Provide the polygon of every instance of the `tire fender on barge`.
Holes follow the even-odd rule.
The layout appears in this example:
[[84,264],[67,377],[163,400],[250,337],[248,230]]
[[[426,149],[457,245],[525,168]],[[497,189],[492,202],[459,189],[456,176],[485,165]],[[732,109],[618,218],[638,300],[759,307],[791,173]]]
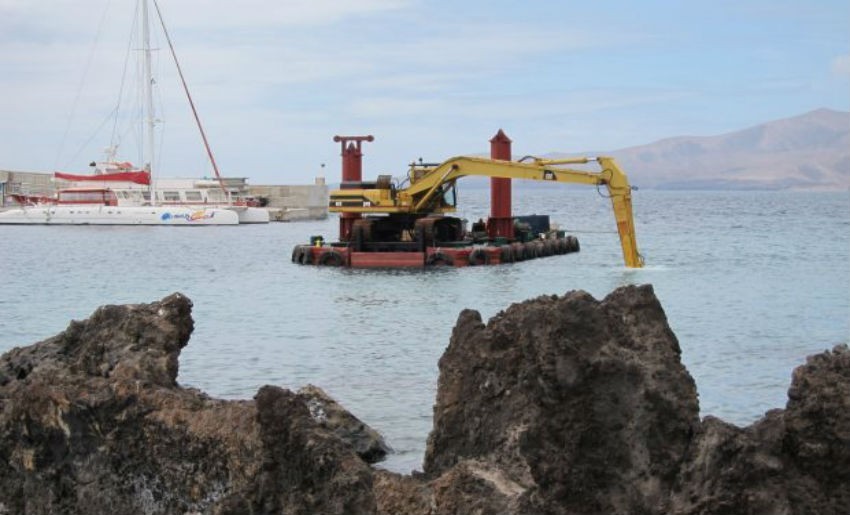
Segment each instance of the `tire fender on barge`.
[[319,256],[317,260],[317,265],[328,266],[332,266],[336,267],[343,266],[346,262],[345,256],[339,252],[335,250],[328,250],[322,252]]
[[436,251],[428,256],[425,262],[426,266],[430,267],[445,266],[454,266],[454,259],[449,255],[440,251]]

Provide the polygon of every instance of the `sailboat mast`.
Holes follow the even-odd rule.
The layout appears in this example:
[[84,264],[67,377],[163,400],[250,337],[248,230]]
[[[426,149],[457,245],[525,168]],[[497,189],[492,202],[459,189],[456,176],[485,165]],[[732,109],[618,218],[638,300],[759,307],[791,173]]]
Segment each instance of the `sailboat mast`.
[[150,183],[150,187],[151,205],[156,205],[155,176],[154,172],[155,150],[154,131],[155,123],[153,105],[153,80],[151,66],[151,57],[150,32],[148,10],[148,0],[141,0],[142,16],[143,45],[144,59],[144,84],[145,108],[147,131],[148,169],[151,178]]
[[228,203],[231,203],[231,195],[224,185],[224,181],[220,173],[201,121],[190,92],[172,42],[157,1],[153,0],[154,6],[156,11],[165,37],[167,42],[185,93],[195,120],[210,162],[219,185]]

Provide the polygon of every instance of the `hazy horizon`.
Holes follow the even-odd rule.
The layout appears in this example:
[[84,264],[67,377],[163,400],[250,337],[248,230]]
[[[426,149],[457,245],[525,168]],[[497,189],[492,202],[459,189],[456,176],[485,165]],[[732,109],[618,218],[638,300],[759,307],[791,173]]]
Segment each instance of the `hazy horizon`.
[[[332,181],[339,171],[339,146],[331,140],[335,134],[374,134],[375,141],[364,146],[364,175],[402,174],[411,160],[439,161],[458,154],[488,152],[488,139],[501,127],[513,140],[516,155],[626,148],[680,135],[703,136],[721,134],[823,108],[850,112],[850,3],[831,0],[808,5],[793,1],[601,2],[565,6],[559,2],[424,2],[416,0],[233,2],[186,0],[178,3],[160,0],[160,6],[223,175],[249,177],[252,183],[306,183],[322,173]],[[122,80],[126,85],[120,108],[132,105],[131,72],[139,44],[129,38],[135,2],[107,0],[0,1],[0,82],[3,119],[0,123],[0,169],[85,171],[113,138],[110,113],[118,107]],[[157,165],[163,176],[200,176],[212,173],[160,32],[154,31],[159,139]],[[141,163],[137,129],[120,127],[120,158]],[[130,55],[130,70],[124,75],[125,57]]]

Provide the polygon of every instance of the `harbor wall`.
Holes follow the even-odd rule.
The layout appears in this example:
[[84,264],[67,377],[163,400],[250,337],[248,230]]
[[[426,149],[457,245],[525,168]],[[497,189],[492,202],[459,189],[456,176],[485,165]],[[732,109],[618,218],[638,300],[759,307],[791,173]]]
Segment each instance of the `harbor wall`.
[[272,221],[288,221],[312,219],[325,219],[328,215],[328,200],[329,192],[328,187],[323,177],[317,177],[313,185],[248,185],[249,194],[256,197],[262,197],[268,200],[266,207],[269,211]]
[[52,195],[54,188],[52,180],[53,174],[37,172],[27,172],[0,170],[0,207],[7,206],[6,196],[12,194],[35,195]]

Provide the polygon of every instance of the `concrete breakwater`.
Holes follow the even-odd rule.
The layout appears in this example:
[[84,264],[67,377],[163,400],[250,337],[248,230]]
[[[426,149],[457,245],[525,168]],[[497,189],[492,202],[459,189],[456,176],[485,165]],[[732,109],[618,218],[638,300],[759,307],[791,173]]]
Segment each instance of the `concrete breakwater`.
[[509,513],[849,513],[850,497],[850,352],[845,345],[811,357],[794,371],[786,409],[772,410],[751,426],[740,428],[708,416],[700,421],[695,384],[680,360],[680,348],[651,286],[629,286],[598,300],[583,292],[534,299],[508,307],[485,324],[476,311],[462,311],[442,359],[431,433],[422,472],[404,477],[368,465],[390,450],[378,435],[313,387],[296,392],[272,386],[262,387],[252,400],[224,401],[178,384],[178,356],[193,332],[192,301],[177,293],[151,304],[100,307],[88,320],[72,322],[64,332],[34,345],[14,349],[0,358],[0,513],[374,513],[378,514]]
[[323,178],[317,178],[313,184],[305,185],[255,185],[247,186],[247,193],[251,196],[264,199],[272,221],[289,221],[326,219],[328,215],[328,188]]

